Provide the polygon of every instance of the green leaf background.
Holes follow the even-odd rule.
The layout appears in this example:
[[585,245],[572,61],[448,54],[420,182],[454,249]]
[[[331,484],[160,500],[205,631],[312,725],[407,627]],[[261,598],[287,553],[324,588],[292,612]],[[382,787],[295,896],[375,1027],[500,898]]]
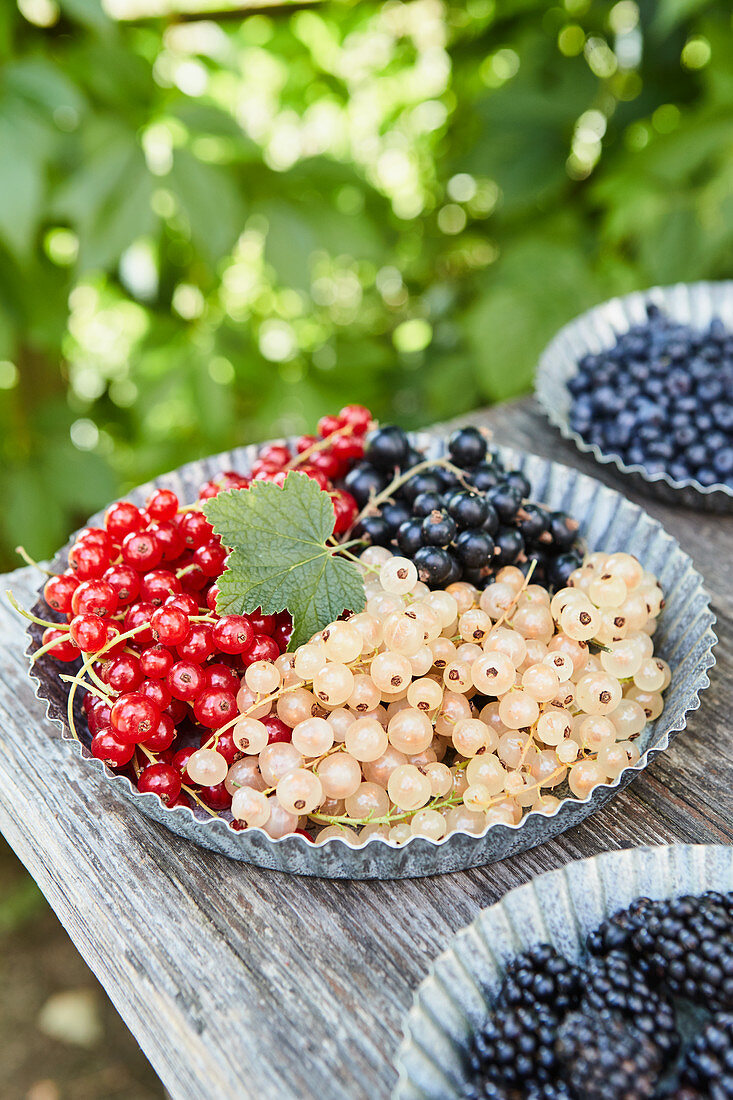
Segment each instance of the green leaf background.
[[[729,5],[720,0],[596,1],[551,6],[538,0],[315,4],[302,12],[277,3],[265,14],[176,19],[114,20],[99,0],[59,0],[49,27],[36,26],[12,3],[0,12],[0,482],[8,503],[0,522],[0,564],[11,568],[20,540],[36,557],[48,554],[92,511],[129,487],[189,459],[280,434],[310,430],[320,414],[354,399],[411,428],[528,392],[541,346],[572,316],[606,297],[650,284],[731,276],[733,264],[733,34]],[[405,343],[405,321],[427,322],[419,349]]]

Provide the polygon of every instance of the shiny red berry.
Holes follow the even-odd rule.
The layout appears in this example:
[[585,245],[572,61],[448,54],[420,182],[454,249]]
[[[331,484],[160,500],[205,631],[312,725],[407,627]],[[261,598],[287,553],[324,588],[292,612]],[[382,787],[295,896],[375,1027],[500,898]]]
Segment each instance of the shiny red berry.
[[213,529],[202,512],[198,511],[191,511],[183,514],[179,522],[179,528],[184,540],[185,545],[190,549],[195,549],[211,541],[213,534]]
[[114,540],[120,542],[129,534],[140,530],[144,524],[144,520],[138,508],[128,502],[123,501],[112,505],[105,514],[105,524],[107,531]]
[[256,611],[247,616],[249,620],[255,635],[269,635],[271,636],[277,625],[277,619],[275,615],[263,615],[259,607]]
[[127,610],[123,622],[123,628],[124,632],[143,627],[134,637],[134,641],[137,646],[145,646],[153,644],[153,634],[150,625],[151,618],[155,610],[152,604],[144,602],[140,602],[130,606]]
[[269,714],[260,719],[265,726],[268,732],[269,744],[281,742],[290,742],[292,737],[292,728],[286,725],[280,718],[275,715]]
[[137,687],[137,691],[151,701],[162,714],[172,701],[172,695],[166,683],[162,680],[143,680]]
[[324,472],[312,465],[308,464],[300,467],[299,472],[307,476],[316,482],[320,489],[327,491],[331,488],[329,478]]
[[185,612],[188,616],[197,615],[199,612],[199,603],[195,596],[191,594],[182,592],[170,597],[166,601],[166,606],[176,607]]
[[319,420],[317,426],[317,431],[322,438],[326,438],[343,426],[341,419],[339,417],[331,415],[326,415]]
[[209,665],[205,668],[206,684],[207,688],[221,689],[236,695],[240,687],[240,678],[233,669],[222,663],[217,662]]
[[216,645],[222,652],[232,654],[241,654],[249,650],[254,639],[254,632],[248,618],[244,616],[232,615],[220,618],[213,628],[213,635]]
[[177,654],[183,660],[189,660],[201,665],[216,651],[211,626],[205,623],[194,623],[191,627],[188,637],[177,646]]
[[303,435],[298,438],[296,445],[296,450],[299,455],[310,449],[314,445],[320,442],[320,437],[313,435]]
[[[230,766],[245,755],[243,751],[236,745],[233,739],[233,732],[231,729],[224,731],[218,735],[216,743],[216,749],[225,759]],[[201,735],[200,743],[202,747],[210,740],[211,734],[207,731]]]
[[267,635],[255,635],[252,644],[247,653],[243,655],[243,660],[245,667],[257,661],[273,661],[280,655],[281,650],[275,638]]
[[116,623],[110,622],[104,619],[107,636],[105,644],[105,653],[107,657],[111,657],[116,656],[123,652],[126,644],[125,640],[114,645],[114,639],[118,637],[121,632]]
[[78,578],[70,574],[63,574],[49,578],[44,587],[44,597],[49,607],[58,612],[65,614],[72,610],[72,597],[80,582]]
[[137,599],[140,592],[140,575],[130,566],[121,562],[109,566],[102,576],[102,580],[111,586],[117,598],[118,606],[127,606]]
[[340,535],[347,531],[352,525],[359,511],[357,503],[352,495],[345,490],[336,490],[331,493],[331,497],[335,515],[335,519],[333,531],[334,535]]
[[123,653],[109,661],[106,671],[106,681],[113,690],[120,694],[135,691],[143,681],[144,677],[139,658],[129,653]]
[[92,754],[99,759],[103,760],[107,765],[113,768],[122,767],[130,761],[135,751],[135,744],[121,739],[113,730],[105,728],[94,734],[90,746]]
[[194,713],[198,722],[210,729],[217,729],[235,717],[237,713],[237,707],[235,695],[222,689],[205,688],[194,701]]
[[182,589],[180,581],[173,572],[163,569],[155,569],[148,572],[140,579],[140,599],[158,606],[165,602],[172,596],[181,593]]
[[154,534],[161,548],[162,561],[169,562],[177,560],[185,549],[184,539],[178,526],[174,521],[157,521],[150,524],[148,530]]
[[161,715],[160,721],[157,727],[149,737],[142,744],[150,751],[156,753],[164,752],[171,746],[176,736],[176,728],[170,716],[165,713]]
[[283,444],[269,444],[262,447],[258,455],[259,460],[281,468],[289,463],[292,457],[289,448]]
[[139,659],[142,672],[148,679],[161,679],[165,677],[175,661],[173,654],[167,649],[160,645],[154,645],[142,652]]
[[149,765],[141,771],[138,781],[138,789],[144,793],[153,793],[158,795],[164,804],[169,805],[176,801],[180,793],[181,787],[181,779],[177,770],[172,765],[161,763]]
[[191,756],[196,750],[196,746],[187,746],[176,751],[171,761],[171,765],[175,768],[181,777],[183,783],[191,785],[192,781],[188,775],[186,769],[187,763]]
[[125,562],[140,572],[145,572],[155,568],[162,559],[162,548],[154,532],[147,531],[131,532],[122,541],[122,555]]
[[109,617],[115,614],[118,608],[118,596],[110,583],[102,579],[85,580],[77,587],[72,596],[72,609],[75,614],[94,614],[100,617]]
[[159,521],[166,521],[170,520],[177,514],[179,506],[179,500],[175,493],[170,490],[164,488],[160,488],[155,490],[148,498],[145,506],[146,511],[150,518]]
[[227,810],[231,805],[233,796],[226,789],[224,782],[212,787],[201,787],[198,792],[201,799],[214,810]]
[[367,430],[373,419],[371,411],[363,405],[355,404],[350,404],[343,407],[338,414],[338,418],[343,425],[350,425],[358,432],[363,434]]
[[104,730],[111,730],[111,707],[101,699],[94,699],[90,694],[84,698],[92,699],[92,705],[87,715],[87,721],[90,731],[93,735]]
[[193,563],[199,566],[207,578],[218,577],[223,571],[227,556],[227,552],[218,542],[212,541],[194,550]]
[[95,544],[87,544],[75,542],[69,551],[68,560],[69,566],[80,581],[100,577],[110,564],[109,551]]
[[151,701],[141,694],[134,692],[122,696],[114,702],[111,712],[111,723],[120,739],[136,743],[145,740],[157,727],[160,720],[160,712]]
[[52,642],[54,643],[49,651],[50,656],[60,661],[65,662],[72,661],[79,657],[79,649],[74,645],[70,639],[68,631],[63,631],[53,628],[47,628],[42,635],[42,645],[47,645]]
[[72,619],[69,632],[70,636],[79,649],[86,654],[96,653],[103,647],[106,641],[106,625],[101,617],[90,614],[79,614]]
[[165,646],[175,647],[185,641],[190,633],[191,627],[188,616],[183,610],[171,605],[167,605],[157,608],[150,618],[150,623],[155,641]]
[[200,666],[190,661],[178,661],[171,668],[166,677],[166,683],[174,698],[186,702],[193,702],[205,687],[205,674]]

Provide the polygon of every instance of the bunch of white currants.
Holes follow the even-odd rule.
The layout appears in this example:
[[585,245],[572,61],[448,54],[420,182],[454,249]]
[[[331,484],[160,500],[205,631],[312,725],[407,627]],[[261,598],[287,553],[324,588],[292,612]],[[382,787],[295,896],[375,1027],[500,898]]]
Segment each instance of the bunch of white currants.
[[[305,828],[317,843],[339,836],[354,846],[375,835],[400,845],[416,834],[437,841],[456,830],[477,834],[494,824],[516,825],[528,810],[551,815],[560,804],[557,788],[584,800],[596,786],[613,780],[639,759],[638,738],[647,723],[663,712],[662,693],[672,678],[667,664],[654,655],[652,638],[664,599],[657,581],[628,553],[591,553],[554,596],[513,567],[505,567],[483,592],[463,581],[433,592],[420,582],[413,562],[372,546],[361,555],[367,598],[365,611],[332,624],[294,652],[248,666],[237,700],[240,711],[231,734],[243,757],[230,766],[216,750],[218,733],[189,759],[187,770],[192,783],[222,781],[233,795],[232,815],[243,826],[261,827],[274,839]],[[292,732],[290,740],[274,740],[262,719],[274,713]]]

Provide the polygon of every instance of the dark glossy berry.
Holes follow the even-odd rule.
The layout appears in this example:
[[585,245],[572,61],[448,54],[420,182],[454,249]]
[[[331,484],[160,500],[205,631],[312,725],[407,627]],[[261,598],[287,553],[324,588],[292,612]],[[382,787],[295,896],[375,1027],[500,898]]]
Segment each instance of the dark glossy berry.
[[427,493],[441,495],[444,487],[443,479],[440,471],[436,469],[436,472],[424,471],[415,475],[402,485],[397,494],[400,498],[406,501],[409,505],[413,505],[415,500],[422,494]]
[[407,456],[409,444],[405,432],[397,426],[387,425],[373,430],[366,437],[364,452],[366,460],[379,470],[389,471],[403,464]]
[[456,535],[457,527],[453,518],[445,512],[435,510],[422,520],[422,532],[424,545],[431,546],[447,547]]
[[524,553],[525,545],[520,531],[512,527],[500,527],[495,536],[495,543],[497,552],[494,557],[494,565],[498,567],[515,564]]
[[354,535],[372,545],[388,546],[393,533],[389,524],[380,513],[364,517],[354,529]]
[[715,1100],[733,1100],[733,1013],[722,1012],[713,1016],[694,1039],[684,1056],[680,1071],[681,1080],[686,1084],[695,1087],[702,1096]]
[[486,530],[468,528],[461,531],[455,541],[455,554],[466,568],[479,568],[491,564],[494,548],[494,542],[491,536]]
[[452,562],[454,561],[448,551],[442,548],[434,546],[424,546],[416,551],[413,561],[418,571],[419,579],[428,585],[434,587],[446,582],[452,571]]
[[[533,1084],[549,1083],[557,1076],[558,1064],[555,1049],[557,1033],[557,1019],[544,1006],[538,1005],[531,1009],[521,1007],[514,1009],[501,1008],[492,1013],[481,1028],[474,1034],[472,1048],[468,1055],[471,1076],[509,1090],[524,1089]],[[517,1094],[510,1090],[511,1097]]]
[[495,509],[501,521],[505,523],[513,521],[522,504],[523,494],[513,486],[503,482],[498,485],[488,493],[489,500]]
[[561,1019],[570,1010],[578,1005],[581,996],[582,978],[579,968],[570,963],[549,944],[539,944],[516,956],[509,962],[498,996],[498,1003],[509,1008],[524,1007],[531,1010],[541,1005]]
[[483,462],[473,469],[470,474],[470,482],[475,489],[482,492],[486,492],[497,485],[504,476],[504,471],[497,466],[495,462]]
[[584,971],[582,1008],[584,1012],[599,1016],[605,1013],[621,1017],[643,1034],[658,1047],[661,1057],[668,1058],[675,1054],[679,1044],[679,1036],[676,1029],[675,1014],[670,1001],[659,991],[651,985],[637,966],[624,952],[615,951],[605,956],[592,959]]
[[427,492],[418,494],[412,504],[412,516],[424,518],[434,511],[440,511],[444,507],[443,494],[440,492]]
[[398,501],[388,501],[381,507],[381,517],[388,527],[391,537],[394,537],[401,525],[411,519],[411,514],[409,509],[405,503]]
[[527,502],[522,505],[516,515],[517,526],[526,542],[530,543],[539,540],[547,532],[550,519],[548,512],[541,506]]
[[487,444],[485,436],[475,427],[466,427],[457,430],[450,435],[448,442],[448,448],[451,458],[456,465],[464,469],[476,466],[486,458]]
[[488,517],[487,500],[483,495],[464,490],[451,495],[448,502],[448,511],[459,529],[474,528],[481,527]]
[[414,519],[402,524],[398,530],[397,535],[397,543],[401,552],[408,557],[412,558],[417,551],[423,546],[422,523],[422,519]]
[[345,487],[358,504],[361,509],[369,502],[370,498],[377,495],[386,487],[387,479],[384,474],[366,463],[361,463],[354,467],[346,476],[344,480]]

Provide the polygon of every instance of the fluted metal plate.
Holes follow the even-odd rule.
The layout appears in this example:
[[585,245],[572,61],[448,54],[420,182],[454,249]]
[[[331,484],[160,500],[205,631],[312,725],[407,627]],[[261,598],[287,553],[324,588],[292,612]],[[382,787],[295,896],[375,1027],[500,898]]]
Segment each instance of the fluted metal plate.
[[568,380],[577,373],[578,360],[586,353],[597,353],[614,346],[617,336],[646,321],[646,306],[650,303],[657,305],[673,320],[700,329],[707,327],[713,318],[720,318],[733,333],[733,281],[716,282],[682,283],[666,287],[655,287],[610,300],[584,313],[561,329],[544,351],[540,359],[535,380],[535,393],[550,422],[558,428],[564,437],[573,441],[580,451],[591,454],[600,463],[613,466],[634,481],[639,489],[660,499],[698,509],[717,511],[733,511],[733,489],[725,484],[705,486],[695,479],[675,480],[668,473],[649,474],[642,465],[625,463],[620,456],[589,443],[570,427],[569,418],[573,399],[567,387]]
[[[75,741],[66,721],[67,687],[58,679],[59,666],[52,660],[40,661],[31,672],[39,698],[46,702],[48,716],[62,728],[62,736],[132,804],[179,835],[228,856],[268,868],[300,874],[339,878],[406,878],[453,871],[490,863],[541,843],[574,826],[603,805],[645,768],[652,754],[665,750],[673,736],[685,726],[686,715],[699,707],[699,693],[709,684],[708,669],[714,664],[715,620],[700,576],[690,558],[656,521],[616,492],[573,469],[530,455],[499,447],[502,458],[529,476],[535,499],[572,514],[580,523],[580,532],[592,549],[632,552],[661,579],[667,602],[655,637],[656,651],[672,665],[672,681],[665,694],[665,712],[640,735],[641,758],[614,781],[596,788],[585,801],[570,796],[566,787],[554,790],[563,800],[553,814],[528,813],[518,825],[493,825],[480,837],[457,832],[437,842],[416,836],[400,847],[376,836],[353,848],[338,837],[316,845],[296,834],[273,841],[262,829],[232,830],[225,819],[208,817],[203,810],[180,806],[168,810],[154,793],[139,793],[127,776],[114,773],[90,753],[87,743]],[[257,447],[246,447],[181,467],[132,492],[128,497],[140,505],[155,485],[170,488],[184,501],[194,501],[200,484],[225,469],[248,470],[257,452]],[[435,457],[446,449],[442,439],[423,432],[412,439]],[[76,726],[83,737],[87,727],[79,708]],[[32,649],[38,645],[41,628],[31,627]],[[64,568],[68,546],[56,559],[55,568]],[[46,618],[48,610],[40,598],[35,612]]]
[[602,921],[640,896],[661,899],[713,890],[724,892],[733,890],[733,847],[710,845],[675,845],[610,852],[570,864],[509,892],[500,902],[480,913],[473,923],[456,935],[451,946],[437,958],[416,993],[405,1023],[405,1035],[396,1059],[399,1078],[392,1100],[462,1100],[467,1082],[465,1060],[473,1031],[485,1020],[488,1008],[499,989],[507,963],[518,953],[535,944],[548,942],[573,962],[582,957],[585,938]]

